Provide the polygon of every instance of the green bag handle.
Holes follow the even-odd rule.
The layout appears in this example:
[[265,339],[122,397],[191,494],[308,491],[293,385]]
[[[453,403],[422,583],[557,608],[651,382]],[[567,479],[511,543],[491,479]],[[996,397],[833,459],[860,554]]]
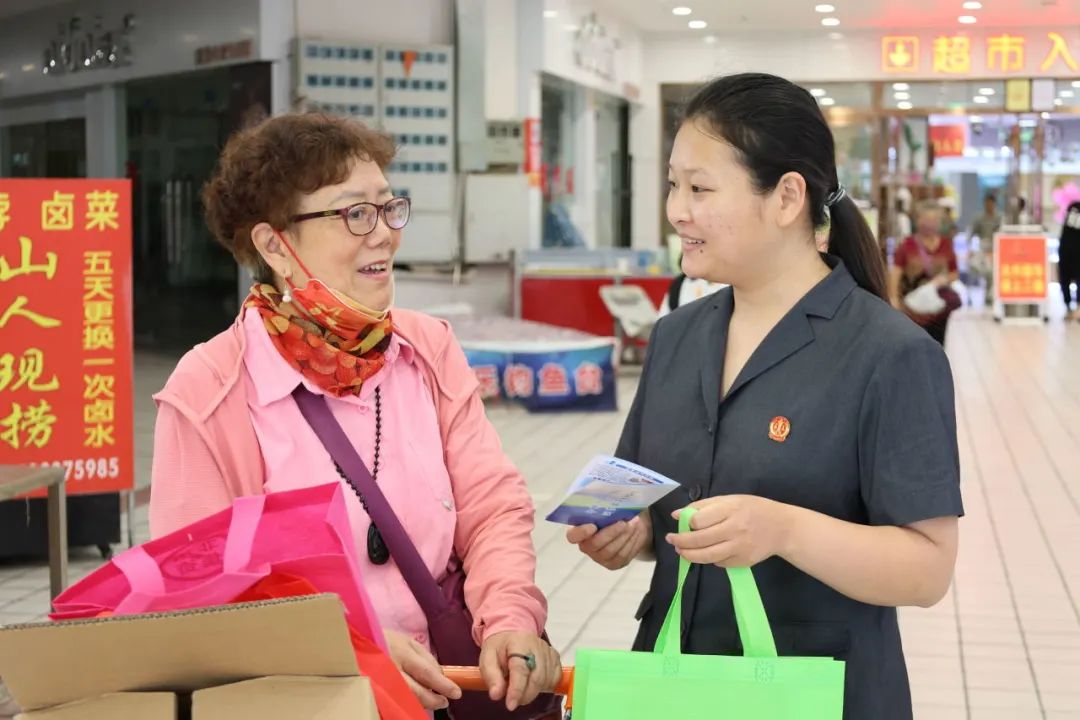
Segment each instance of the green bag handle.
[[[741,641],[746,657],[777,657],[775,642],[751,568],[727,568],[727,574],[731,585],[734,608]],[[683,590],[691,565],[690,561],[680,558],[676,591],[658,636],[654,652],[678,656],[681,652],[681,623]],[[679,533],[690,532],[690,520],[697,511],[688,507],[681,511],[679,518]]]

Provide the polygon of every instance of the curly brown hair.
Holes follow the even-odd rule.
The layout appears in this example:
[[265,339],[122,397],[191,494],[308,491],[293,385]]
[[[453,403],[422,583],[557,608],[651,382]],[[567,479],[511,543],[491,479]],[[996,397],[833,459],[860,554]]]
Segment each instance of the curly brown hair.
[[288,226],[290,217],[297,213],[300,196],[327,186],[344,182],[356,161],[372,161],[385,171],[397,151],[392,138],[355,120],[321,113],[310,112],[289,114],[268,118],[231,136],[225,146],[213,176],[203,187],[202,198],[207,223],[217,240],[232,253],[237,262],[250,269],[258,282],[272,282],[273,274],[252,243],[251,232],[258,223],[266,222],[279,231]]

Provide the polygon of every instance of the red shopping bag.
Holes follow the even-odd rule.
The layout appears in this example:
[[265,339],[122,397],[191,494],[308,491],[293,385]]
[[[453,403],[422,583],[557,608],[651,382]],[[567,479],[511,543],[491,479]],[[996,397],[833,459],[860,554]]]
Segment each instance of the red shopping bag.
[[[429,720],[429,716],[409,687],[401,673],[388,655],[372,641],[350,626],[350,637],[355,653],[360,674],[368,678],[371,684],[381,720]],[[251,602],[315,594],[319,592],[312,584],[303,578],[280,572],[275,572],[261,580],[234,600],[235,603]]]
[[236,499],[232,507],[172,533],[122,553],[57,597],[51,619],[59,620],[99,616],[107,612],[118,615],[171,611],[226,604],[275,571],[303,577],[319,592],[335,593],[342,599],[350,627],[385,649],[385,639],[362,581],[341,484],[335,484]]

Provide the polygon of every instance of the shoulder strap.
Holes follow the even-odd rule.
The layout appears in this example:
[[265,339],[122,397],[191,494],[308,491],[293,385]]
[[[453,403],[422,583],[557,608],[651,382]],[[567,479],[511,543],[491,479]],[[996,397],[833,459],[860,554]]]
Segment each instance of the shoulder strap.
[[293,393],[293,397],[301,413],[352,487],[363,500],[370,518],[377,527],[402,575],[428,619],[438,616],[446,607],[446,601],[437,583],[366,466],[330,410],[325,397],[313,394],[301,383]]

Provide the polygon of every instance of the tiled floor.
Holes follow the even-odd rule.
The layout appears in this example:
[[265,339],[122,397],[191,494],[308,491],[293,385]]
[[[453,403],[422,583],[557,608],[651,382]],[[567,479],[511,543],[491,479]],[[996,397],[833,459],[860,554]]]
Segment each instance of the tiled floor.
[[[1047,326],[998,326],[982,316],[957,316],[950,334],[949,350],[955,372],[966,509],[955,584],[949,596],[933,610],[902,610],[904,636],[918,720],[1025,720],[1037,718],[1080,720],[1080,369],[1080,324],[1055,320]],[[579,646],[626,647],[635,632],[633,612],[648,583],[651,567],[640,563],[621,573],[610,573],[586,561],[564,542],[562,528],[539,522],[535,535],[539,555],[539,582],[551,599],[550,633],[569,659]],[[489,412],[510,455],[524,471],[540,512],[549,511],[582,464],[595,453],[614,448],[624,414],[529,415],[517,409],[496,407]],[[44,567],[0,565],[0,624],[39,618],[47,609],[47,572]],[[170,369],[170,359],[139,357],[138,452],[141,481],[147,479],[153,409],[146,397]],[[74,559],[74,578],[101,563],[92,550]],[[627,408],[636,379],[627,376],[620,383],[621,407]],[[136,537],[146,538],[145,509],[138,511]]]

